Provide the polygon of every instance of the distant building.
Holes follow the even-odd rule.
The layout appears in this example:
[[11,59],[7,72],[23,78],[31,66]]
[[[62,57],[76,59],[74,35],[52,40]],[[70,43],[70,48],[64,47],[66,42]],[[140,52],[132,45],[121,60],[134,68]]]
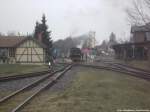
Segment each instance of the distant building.
[[88,35],[88,37],[85,41],[83,46],[86,48],[91,48],[89,49],[94,48],[95,48],[96,44],[95,33],[96,32],[90,31]]
[[90,42],[89,43],[91,48],[94,48],[96,45],[96,41],[95,34],[97,34],[93,31],[90,31],[89,34],[89,40]]
[[139,26],[132,26],[131,29],[131,42],[123,44],[118,44],[113,46],[114,50],[115,50],[116,58],[123,59],[132,59],[145,60],[149,59],[150,61],[150,24],[145,24],[147,25]]
[[34,39],[34,38],[15,36],[12,37],[8,36],[2,36],[4,37],[0,37],[0,63],[12,63],[29,64],[42,64],[46,62],[46,46],[37,40]]
[[131,30],[132,40],[131,38],[132,42],[136,43],[150,41],[150,24],[146,24],[148,25],[138,26],[133,26],[132,25]]

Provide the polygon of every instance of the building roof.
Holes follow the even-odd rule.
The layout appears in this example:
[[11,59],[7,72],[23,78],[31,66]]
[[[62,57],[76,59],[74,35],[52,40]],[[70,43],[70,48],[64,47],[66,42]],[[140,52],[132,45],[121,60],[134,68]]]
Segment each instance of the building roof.
[[29,39],[32,39],[33,40],[41,46],[41,47],[46,48],[46,46],[42,43],[38,41],[33,38],[31,38],[23,36],[0,36],[0,48],[5,48],[16,47],[25,41]]
[[1,36],[0,39],[0,47],[13,47],[18,44],[24,40],[25,40],[25,37],[11,36]]
[[147,42],[142,42],[134,43],[130,43],[118,44],[112,46],[113,48],[126,47],[135,46],[142,45],[147,46],[145,45],[150,45],[150,41],[145,41]]
[[131,29],[131,33],[138,32],[150,32],[150,23],[145,25],[139,26],[132,26]]

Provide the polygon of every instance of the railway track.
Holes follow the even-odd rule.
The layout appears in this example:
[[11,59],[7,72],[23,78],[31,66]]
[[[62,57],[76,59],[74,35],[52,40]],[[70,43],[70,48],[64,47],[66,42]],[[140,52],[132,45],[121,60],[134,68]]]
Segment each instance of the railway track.
[[31,100],[37,95],[41,92],[48,87],[52,86],[62,75],[70,69],[71,69],[72,65],[70,65],[60,70],[53,72],[55,73],[44,75],[46,76],[24,87],[19,90],[16,91],[0,100],[0,111],[5,112],[17,112],[23,108],[24,106],[28,104],[30,100]]
[[96,65],[84,64],[77,64],[78,66],[89,67],[97,69],[111,70],[112,71],[121,73],[133,76],[144,79],[150,81],[150,74],[149,73],[145,73],[145,71],[142,71],[144,72],[137,70],[136,72],[136,69],[133,70],[126,68],[115,66],[117,65],[113,66],[108,65],[106,66],[107,65],[101,66]]
[[28,78],[38,76],[40,76],[44,74],[50,73],[50,71],[48,70],[46,71],[36,72],[23,74],[21,75],[16,75],[10,76],[0,77],[0,82],[4,82],[7,81],[20,79],[24,78]]
[[131,66],[125,64],[119,63],[117,63],[113,61],[107,61],[101,60],[100,62],[107,64],[111,66],[113,66],[123,69],[127,69],[133,71],[137,71],[143,73],[149,74],[150,76],[150,71],[139,68]]
[[[1,99],[0,100],[0,111],[5,112],[17,112],[21,110],[26,105],[37,95],[47,88],[48,87],[52,86],[62,75],[70,69],[71,69],[72,65],[73,64],[69,64],[65,69],[63,69],[56,71],[51,74],[46,74],[43,78],[39,79],[36,81],[28,85],[27,85],[19,90],[16,91],[5,97]],[[77,66],[88,67],[96,69],[101,69],[108,70],[116,72],[120,72],[121,73],[126,74],[140,78],[145,79],[149,81],[150,81],[150,74],[144,71],[137,69],[137,71],[134,67],[132,71],[132,68],[128,68],[128,66],[125,66],[117,64],[113,64],[113,63],[106,65],[102,66],[87,64],[76,64],[78,63],[74,64]]]
[[133,67],[123,64],[119,63],[108,63],[109,66],[115,67],[120,69],[123,70],[127,71],[138,74],[142,74],[143,76],[148,75],[146,76],[150,76],[150,72],[145,70]]
[[[0,77],[0,82],[4,82],[13,80],[17,80],[25,78],[35,77],[44,75],[51,72],[50,70],[46,70],[46,71],[35,72],[23,74],[19,75],[7,76]],[[67,64],[64,64],[65,67]],[[62,63],[61,65],[63,65]],[[58,64],[59,64],[59,63],[58,62]]]
[[[148,80],[150,80],[150,72],[145,70],[134,67],[130,67],[130,66],[119,63],[116,63],[112,61],[106,61],[100,60],[101,63],[105,63],[102,65],[95,65],[95,63],[91,64],[76,63],[73,63],[77,66],[89,67],[99,69],[109,70],[122,73],[125,74],[131,75],[136,77]],[[64,64],[66,63],[61,63]]]
[[141,72],[144,73],[142,72],[149,74],[150,76],[150,71],[149,71],[142,69],[130,66],[124,64],[118,63],[114,63],[111,65],[121,67],[125,69],[129,69],[134,70],[140,72]]

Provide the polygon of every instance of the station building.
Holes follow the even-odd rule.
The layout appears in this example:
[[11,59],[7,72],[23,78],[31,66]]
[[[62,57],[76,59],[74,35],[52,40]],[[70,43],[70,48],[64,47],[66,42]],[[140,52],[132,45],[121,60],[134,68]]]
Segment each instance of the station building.
[[114,48],[116,58],[121,59],[128,59],[145,60],[150,60],[150,24],[145,24],[147,25],[139,26],[135,26],[131,27],[131,37],[130,42],[122,44],[119,44],[113,45],[113,50]]
[[31,37],[17,36],[1,36],[0,39],[0,63],[6,63],[13,64],[17,63],[22,64],[44,64],[46,61],[46,46],[42,43],[40,41],[36,40],[35,39]]

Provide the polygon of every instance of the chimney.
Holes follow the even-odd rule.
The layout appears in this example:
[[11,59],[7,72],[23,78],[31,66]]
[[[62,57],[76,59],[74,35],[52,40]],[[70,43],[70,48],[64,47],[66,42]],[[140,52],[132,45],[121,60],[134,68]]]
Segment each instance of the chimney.
[[40,32],[38,35],[38,41],[41,42],[42,42],[42,36],[43,32]]

